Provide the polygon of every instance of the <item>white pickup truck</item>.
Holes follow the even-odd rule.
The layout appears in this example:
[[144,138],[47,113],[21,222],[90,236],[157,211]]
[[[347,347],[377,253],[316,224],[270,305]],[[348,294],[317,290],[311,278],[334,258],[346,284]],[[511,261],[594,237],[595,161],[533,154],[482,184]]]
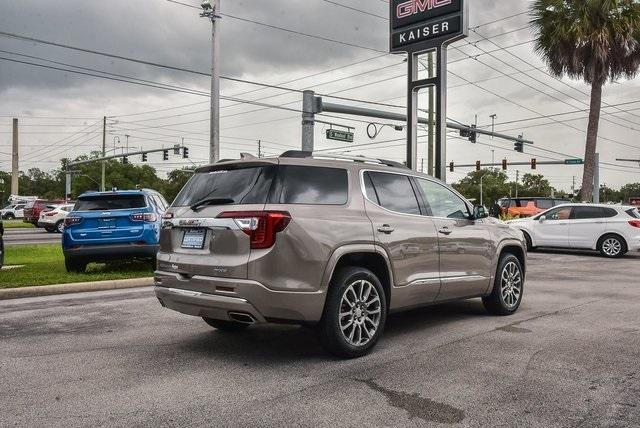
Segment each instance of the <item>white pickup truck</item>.
[[24,211],[25,203],[20,203],[18,204],[11,204],[0,210],[0,215],[2,219],[11,220],[16,219],[20,219],[24,217]]

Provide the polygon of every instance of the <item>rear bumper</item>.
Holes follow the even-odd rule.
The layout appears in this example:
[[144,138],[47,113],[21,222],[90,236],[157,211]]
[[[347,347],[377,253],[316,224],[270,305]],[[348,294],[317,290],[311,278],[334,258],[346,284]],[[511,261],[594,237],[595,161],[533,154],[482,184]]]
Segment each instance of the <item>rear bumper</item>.
[[139,244],[106,244],[104,245],[82,245],[72,248],[66,248],[63,250],[65,257],[89,257],[95,260],[108,260],[121,259],[131,257],[153,257],[158,253],[159,245]]
[[229,313],[243,313],[251,315],[257,322],[275,322],[314,323],[320,320],[324,308],[325,296],[324,291],[306,292],[295,292],[270,290],[259,282],[241,279],[195,276],[189,278],[178,273],[159,271],[155,272],[156,295],[164,307],[189,315],[230,321]]

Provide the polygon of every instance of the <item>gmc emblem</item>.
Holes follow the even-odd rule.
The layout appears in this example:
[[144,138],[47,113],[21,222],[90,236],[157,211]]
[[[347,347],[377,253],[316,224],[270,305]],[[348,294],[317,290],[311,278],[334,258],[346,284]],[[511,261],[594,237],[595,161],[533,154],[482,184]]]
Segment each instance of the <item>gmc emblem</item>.
[[396,17],[399,19],[408,17],[412,15],[430,10],[444,6],[452,4],[452,0],[410,0],[399,4],[396,9]]

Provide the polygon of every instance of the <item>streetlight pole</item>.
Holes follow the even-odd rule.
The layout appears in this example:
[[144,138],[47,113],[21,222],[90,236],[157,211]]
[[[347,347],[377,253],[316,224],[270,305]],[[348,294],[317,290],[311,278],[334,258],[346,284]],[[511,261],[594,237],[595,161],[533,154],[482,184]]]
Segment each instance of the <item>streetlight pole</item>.
[[203,0],[201,6],[203,10],[200,16],[210,19],[212,24],[212,42],[211,75],[210,123],[210,150],[209,159],[210,163],[216,163],[219,159],[220,143],[220,128],[219,124],[220,112],[220,71],[219,67],[220,41],[220,25],[219,21],[220,15],[220,0]]

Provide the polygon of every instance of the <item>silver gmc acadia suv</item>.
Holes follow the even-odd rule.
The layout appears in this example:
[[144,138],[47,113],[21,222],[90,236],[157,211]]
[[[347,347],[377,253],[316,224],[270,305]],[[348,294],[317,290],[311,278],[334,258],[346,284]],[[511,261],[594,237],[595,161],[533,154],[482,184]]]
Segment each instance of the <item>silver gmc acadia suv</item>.
[[254,323],[290,323],[316,326],[324,347],[342,358],[364,356],[380,339],[388,313],[459,299],[480,298],[490,314],[513,315],[522,301],[525,277],[526,245],[522,232],[487,216],[483,207],[475,207],[444,183],[390,161],[293,151],[276,158],[255,158],[245,154],[242,160],[225,161],[198,169],[164,215],[154,290],[162,306],[186,314],[201,317],[212,327],[225,331],[239,331]]

